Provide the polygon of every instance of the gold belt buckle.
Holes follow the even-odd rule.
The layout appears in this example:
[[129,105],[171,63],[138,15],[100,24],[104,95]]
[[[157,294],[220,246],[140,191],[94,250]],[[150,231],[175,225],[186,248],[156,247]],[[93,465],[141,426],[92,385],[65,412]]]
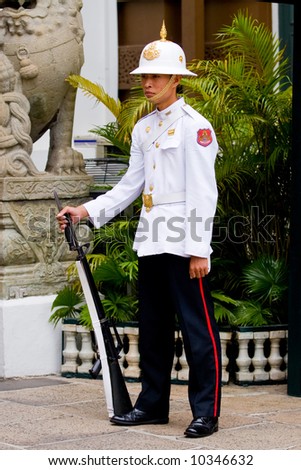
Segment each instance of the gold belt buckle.
[[149,212],[153,206],[153,203],[152,194],[144,194],[142,195],[143,201],[143,203],[146,209],[146,212]]

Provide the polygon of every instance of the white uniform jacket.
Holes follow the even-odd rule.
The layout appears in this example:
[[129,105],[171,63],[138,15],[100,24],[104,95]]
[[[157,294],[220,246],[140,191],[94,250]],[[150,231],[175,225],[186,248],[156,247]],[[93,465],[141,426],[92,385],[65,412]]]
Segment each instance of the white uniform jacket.
[[210,246],[212,235],[213,219],[215,214],[217,199],[217,190],[214,167],[218,146],[213,128],[208,121],[181,98],[162,112],[156,110],[142,119],[135,125],[132,135],[131,155],[127,172],[113,189],[95,199],[84,204],[95,227],[100,227],[126,208],[143,192],[152,195],[155,204],[148,212],[143,205],[133,247],[140,256],[169,253],[187,257],[192,255],[209,258],[212,250]]

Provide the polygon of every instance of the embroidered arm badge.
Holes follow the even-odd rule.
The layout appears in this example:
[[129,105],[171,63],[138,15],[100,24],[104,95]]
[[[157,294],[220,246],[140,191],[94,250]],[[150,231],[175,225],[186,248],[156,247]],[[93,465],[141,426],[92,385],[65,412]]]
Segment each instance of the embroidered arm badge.
[[212,133],[210,129],[199,129],[197,132],[197,143],[202,146],[205,147],[209,146],[212,142],[213,138],[212,137]]

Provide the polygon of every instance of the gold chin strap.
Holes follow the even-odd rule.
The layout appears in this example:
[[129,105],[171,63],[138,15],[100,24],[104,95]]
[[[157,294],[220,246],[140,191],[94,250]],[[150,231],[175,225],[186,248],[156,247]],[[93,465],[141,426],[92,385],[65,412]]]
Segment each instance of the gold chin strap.
[[150,102],[156,103],[168,90],[174,82],[176,78],[176,75],[172,75],[170,79],[163,89],[158,94],[153,96],[152,98],[148,98]]

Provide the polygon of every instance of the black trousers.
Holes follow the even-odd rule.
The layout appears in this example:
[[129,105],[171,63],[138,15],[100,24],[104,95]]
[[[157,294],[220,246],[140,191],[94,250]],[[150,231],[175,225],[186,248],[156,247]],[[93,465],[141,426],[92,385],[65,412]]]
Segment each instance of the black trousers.
[[214,317],[214,310],[207,278],[195,279],[189,279],[189,263],[190,259],[170,254],[139,257],[139,300],[140,306],[139,337],[140,363],[142,374],[142,388],[135,405],[140,410],[149,412],[158,417],[167,417],[169,412],[169,406],[171,379],[171,372],[174,355],[174,347],[175,315],[177,315],[183,337],[185,352],[189,368],[189,376],[188,395],[193,417],[210,416],[219,416],[220,412],[221,386],[221,351],[219,333]]

